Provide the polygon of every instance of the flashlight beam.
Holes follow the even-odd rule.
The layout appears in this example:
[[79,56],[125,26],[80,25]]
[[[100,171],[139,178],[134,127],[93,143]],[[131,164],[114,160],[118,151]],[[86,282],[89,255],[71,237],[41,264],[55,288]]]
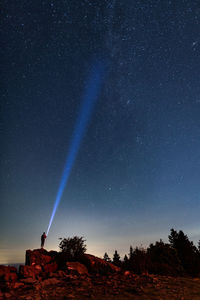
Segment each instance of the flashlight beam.
[[70,175],[71,170],[75,161],[81,142],[83,138],[92,113],[99,94],[103,78],[104,65],[101,63],[94,64],[91,72],[90,73],[88,82],[85,91],[82,101],[81,108],[77,120],[73,134],[71,143],[67,157],[61,180],[54,205],[51,217],[49,223],[47,231],[47,236],[51,226],[57,209],[59,204]]

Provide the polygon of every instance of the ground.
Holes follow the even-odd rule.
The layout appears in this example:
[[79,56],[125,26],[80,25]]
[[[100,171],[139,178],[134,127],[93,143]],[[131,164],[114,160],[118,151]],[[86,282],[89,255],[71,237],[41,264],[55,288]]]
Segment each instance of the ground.
[[[57,277],[49,278],[40,282],[31,280],[24,279],[26,285],[11,288],[5,293],[0,296],[0,299],[24,299],[29,300],[34,299],[38,300],[49,299],[68,299],[83,300],[87,299],[102,300],[126,300],[124,299],[139,300],[200,300],[200,278],[173,277],[165,276],[145,275],[139,276],[135,275],[127,276],[123,274],[113,274],[115,275],[103,276],[76,276],[67,275],[61,279]],[[22,284],[25,283],[21,279]]]

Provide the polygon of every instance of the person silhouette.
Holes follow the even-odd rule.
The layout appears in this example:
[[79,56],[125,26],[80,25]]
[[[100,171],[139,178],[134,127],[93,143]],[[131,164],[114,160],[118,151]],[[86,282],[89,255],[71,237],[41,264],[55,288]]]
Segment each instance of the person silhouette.
[[47,236],[46,235],[44,231],[41,237],[41,248],[45,247],[44,246],[45,240]]

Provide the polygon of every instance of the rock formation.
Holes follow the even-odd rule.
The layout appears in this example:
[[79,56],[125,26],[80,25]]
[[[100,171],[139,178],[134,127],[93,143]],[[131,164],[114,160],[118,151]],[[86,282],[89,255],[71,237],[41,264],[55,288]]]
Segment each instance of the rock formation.
[[58,283],[64,279],[72,280],[80,277],[89,278],[93,275],[106,275],[115,273],[120,272],[120,268],[117,267],[112,264],[92,255],[85,254],[81,257],[79,262],[75,262],[67,261],[65,254],[59,252],[53,251],[49,251],[49,252],[44,249],[37,249],[33,250],[27,250],[26,252],[25,265],[20,265],[18,273],[16,268],[12,267],[4,266],[0,266],[0,290],[1,288],[0,300],[3,294],[7,298],[6,293],[9,294],[8,292],[27,286],[33,285],[34,287],[37,283],[41,283],[42,287],[49,285],[53,285]]
[[200,278],[191,279],[187,278],[175,278],[167,276],[159,276],[144,274],[139,276],[134,274],[130,271],[124,271],[112,264],[90,254],[84,254],[79,261],[67,261],[66,257],[63,253],[52,251],[49,252],[43,249],[38,249],[34,250],[27,250],[25,265],[21,265],[18,271],[13,267],[0,266],[0,299],[38,299],[73,299],[80,300],[85,299],[106,300],[119,299],[117,300],[132,299],[163,299],[167,300],[176,299],[199,299],[200,291]]

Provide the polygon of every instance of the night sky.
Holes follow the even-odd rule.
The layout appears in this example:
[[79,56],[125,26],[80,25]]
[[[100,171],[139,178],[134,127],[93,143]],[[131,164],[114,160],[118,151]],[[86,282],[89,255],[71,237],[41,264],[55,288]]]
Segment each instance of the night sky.
[[145,246],[161,238],[166,242],[170,228],[181,229],[196,243],[200,238],[200,91],[200,0],[161,1],[157,0],[61,0],[57,1],[39,0],[3,1],[1,21],[1,124],[0,239],[0,263],[24,262],[25,249],[40,248],[40,235],[47,229],[58,189],[85,88],[94,59],[107,61],[103,84],[93,113],[83,139],[67,185],[57,211],[45,245],[47,250],[58,249],[59,237],[84,236],[87,241],[87,252],[102,257],[106,251],[112,257],[115,248],[122,256],[129,251],[129,246]]

